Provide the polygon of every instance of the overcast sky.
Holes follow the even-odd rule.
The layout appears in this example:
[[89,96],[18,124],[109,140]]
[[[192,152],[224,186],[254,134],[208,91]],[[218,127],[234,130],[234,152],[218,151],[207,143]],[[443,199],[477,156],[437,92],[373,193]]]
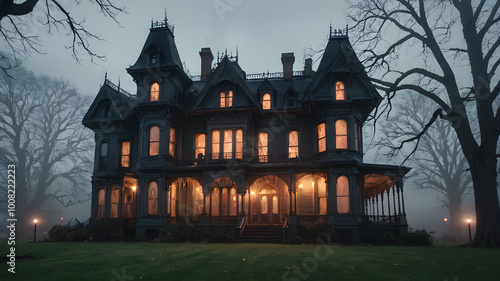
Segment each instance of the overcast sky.
[[[91,46],[97,53],[106,55],[106,60],[91,63],[88,56],[82,52],[80,56],[82,62],[78,65],[64,46],[70,44],[71,38],[66,32],[54,33],[48,36],[44,28],[40,27],[37,33],[41,37],[43,55],[34,55],[24,60],[24,65],[35,72],[68,79],[74,83],[82,93],[95,97],[107,71],[110,80],[116,84],[119,79],[123,89],[135,94],[135,85],[125,69],[136,61],[148,35],[152,19],[163,20],[166,11],[169,23],[175,26],[175,39],[180,56],[192,75],[200,75],[200,58],[198,53],[202,47],[210,47],[216,57],[218,50],[222,52],[227,48],[229,54],[239,48],[239,64],[248,73],[254,73],[282,71],[281,53],[294,51],[296,59],[293,70],[303,70],[303,49],[309,46],[315,47],[324,44],[328,35],[330,22],[333,28],[346,28],[345,10],[348,6],[342,1],[256,0],[239,0],[137,1],[115,1],[126,8],[128,14],[119,14],[118,19],[122,27],[100,14],[97,5],[82,4],[77,7],[71,1],[67,1],[75,18],[85,20],[84,25],[91,31],[101,36],[105,41],[91,41]],[[43,5],[38,5],[38,14],[43,12]]]

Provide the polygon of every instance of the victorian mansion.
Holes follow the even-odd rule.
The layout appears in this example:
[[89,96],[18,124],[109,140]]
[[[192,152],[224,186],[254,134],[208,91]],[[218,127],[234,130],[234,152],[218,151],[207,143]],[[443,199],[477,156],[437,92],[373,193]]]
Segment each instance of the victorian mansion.
[[332,30],[318,69],[312,70],[312,59],[306,59],[302,71],[294,71],[294,53],[282,53],[283,73],[247,74],[238,63],[238,56],[218,55],[216,60],[210,48],[201,48],[201,75],[193,77],[185,73],[174,39],[173,28],[165,21],[152,23],[146,42],[135,63],[127,69],[137,86],[134,94],[127,93],[106,79],[83,120],[83,124],[95,132],[95,162],[92,180],[91,224],[111,225],[133,233],[139,238],[160,238],[179,225],[188,225],[208,235],[213,232],[224,230],[238,238],[251,238],[259,226],[260,238],[265,240],[266,229],[283,236],[283,241],[290,241],[300,228],[315,223],[330,226],[348,242],[358,243],[362,221],[369,220],[381,228],[397,233],[405,232],[407,226],[403,195],[403,178],[410,168],[387,165],[363,163],[363,124],[382,99],[368,78],[349,41],[346,31]]

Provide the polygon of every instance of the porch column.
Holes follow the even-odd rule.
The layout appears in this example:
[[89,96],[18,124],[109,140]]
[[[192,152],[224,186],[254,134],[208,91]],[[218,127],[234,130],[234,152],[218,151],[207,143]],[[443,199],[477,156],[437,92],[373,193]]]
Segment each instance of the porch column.
[[394,216],[397,217],[396,205],[395,192],[395,186],[393,186],[393,198],[394,212]]
[[337,204],[336,191],[336,187],[337,177],[334,173],[333,169],[329,169],[327,175],[327,214],[331,215],[337,213]]
[[372,213],[372,215],[375,216],[375,207],[374,200],[375,200],[373,196],[371,199]]
[[382,192],[381,195],[381,203],[382,215],[383,219],[385,217],[384,208],[384,192]]
[[399,187],[401,191],[401,198],[403,210],[403,215],[406,215],[405,208],[404,198],[403,189],[403,184],[402,180],[398,180],[397,183],[397,184]]
[[245,207],[244,209],[245,203],[244,204],[245,200],[245,197],[246,193],[242,193],[240,194],[241,198],[241,213],[240,213],[243,217],[245,214]]
[[[289,196],[289,214],[291,215],[296,214],[296,208],[295,209],[294,211],[293,206],[293,200],[292,195],[295,188],[295,174],[294,170],[290,170],[289,172],[290,184],[288,188]],[[296,203],[295,206],[296,207]]]
[[375,199],[376,200],[376,204],[377,210],[376,209],[377,213],[376,212],[377,216],[378,217],[380,216],[379,209],[379,198],[378,200],[379,196],[378,194]]
[[202,214],[206,214],[204,215],[208,214],[206,212],[206,199],[207,195],[203,192],[203,209]]
[[396,184],[397,195],[398,199],[398,209],[399,215],[403,214],[401,212],[401,206],[400,193],[399,186],[400,185]]
[[391,216],[390,200],[390,189],[388,189],[387,192],[387,200],[388,210],[389,220]]

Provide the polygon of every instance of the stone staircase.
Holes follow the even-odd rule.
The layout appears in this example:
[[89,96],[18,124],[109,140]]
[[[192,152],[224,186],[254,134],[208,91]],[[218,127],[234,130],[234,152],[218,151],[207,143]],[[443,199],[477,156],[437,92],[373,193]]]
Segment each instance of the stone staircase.
[[279,225],[268,225],[270,226],[262,225],[247,225],[244,230],[241,236],[240,242],[245,243],[283,243],[283,227]]

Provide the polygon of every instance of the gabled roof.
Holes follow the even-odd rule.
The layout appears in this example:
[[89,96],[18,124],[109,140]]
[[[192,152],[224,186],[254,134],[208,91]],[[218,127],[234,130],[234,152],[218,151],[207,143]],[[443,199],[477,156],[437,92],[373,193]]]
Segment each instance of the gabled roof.
[[229,81],[237,85],[242,89],[243,93],[250,101],[254,106],[260,110],[260,106],[258,101],[257,101],[248,87],[245,81],[246,74],[241,68],[237,62],[231,62],[226,55],[218,65],[216,69],[211,72],[206,83],[204,87],[201,91],[199,96],[193,108],[193,112],[198,110],[203,101],[205,100],[208,93],[212,88],[217,86],[220,82]]
[[152,67],[158,68],[176,68],[183,69],[182,64],[175,42],[174,43],[173,27],[169,26],[166,20],[160,24],[151,27],[150,32],[137,61],[127,69],[128,72],[132,72],[150,67],[148,60],[150,54],[157,52],[160,54],[159,58],[159,64]]
[[315,92],[323,81],[328,78],[328,74],[334,72],[341,72],[354,74],[359,76],[359,77],[370,96],[374,101],[376,106],[382,98],[378,93],[370,80],[361,63],[356,55],[350,42],[347,36],[331,36],[326,47],[321,61],[308,90],[304,98],[305,98]]
[[104,103],[109,103],[110,107],[110,120],[125,120],[129,115],[132,111],[135,105],[135,101],[134,96],[128,95],[119,91],[120,90],[114,87],[117,87],[106,79],[104,85],[100,88],[99,92],[84,117],[82,121],[83,124],[88,127],[94,122],[99,122],[103,120],[99,113],[101,109],[100,106]]

